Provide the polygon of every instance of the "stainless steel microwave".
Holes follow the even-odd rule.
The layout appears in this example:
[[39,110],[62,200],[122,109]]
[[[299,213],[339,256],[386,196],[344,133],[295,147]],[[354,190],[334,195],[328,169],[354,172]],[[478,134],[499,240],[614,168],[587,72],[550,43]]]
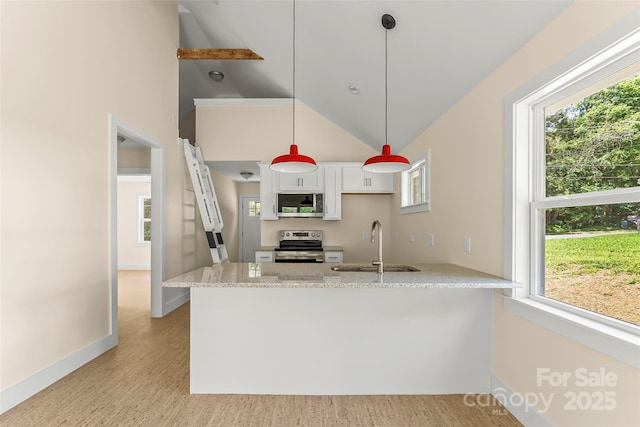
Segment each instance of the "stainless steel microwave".
[[323,201],[323,194],[319,193],[297,194],[286,194],[280,193],[277,195],[278,217],[323,217],[323,210],[324,206]]

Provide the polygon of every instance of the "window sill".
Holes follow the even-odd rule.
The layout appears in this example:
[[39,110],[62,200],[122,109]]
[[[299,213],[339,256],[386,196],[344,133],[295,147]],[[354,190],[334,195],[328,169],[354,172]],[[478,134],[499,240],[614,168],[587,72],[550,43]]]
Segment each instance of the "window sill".
[[424,202],[426,203],[422,203],[413,205],[405,206],[400,208],[400,213],[403,214],[407,214],[421,212],[425,212],[430,211],[430,203],[428,202]]
[[504,309],[518,315],[536,324],[546,328],[565,337],[575,341],[623,362],[635,368],[640,370],[640,336],[631,332],[624,331],[578,315],[526,298],[514,298],[503,295]]

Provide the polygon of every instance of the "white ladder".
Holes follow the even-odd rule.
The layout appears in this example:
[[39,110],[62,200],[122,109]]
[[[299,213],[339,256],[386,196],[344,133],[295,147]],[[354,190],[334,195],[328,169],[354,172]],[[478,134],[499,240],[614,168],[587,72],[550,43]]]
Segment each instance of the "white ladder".
[[222,236],[223,221],[210,173],[209,168],[204,162],[201,151],[199,147],[195,147],[189,143],[188,139],[183,139],[182,143],[195,194],[211,254],[213,263],[222,263],[229,262],[227,251]]

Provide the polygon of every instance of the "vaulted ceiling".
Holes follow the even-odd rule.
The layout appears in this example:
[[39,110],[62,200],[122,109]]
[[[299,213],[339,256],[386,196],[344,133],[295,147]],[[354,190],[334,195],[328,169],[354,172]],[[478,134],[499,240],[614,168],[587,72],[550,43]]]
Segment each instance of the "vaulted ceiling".
[[[193,109],[193,98],[290,98],[294,93],[293,83],[295,70],[295,97],[378,151],[385,142],[385,36],[387,40],[388,134],[393,150],[399,151],[410,142],[564,10],[572,2],[559,0],[437,1],[371,1],[283,0],[180,0],[180,43],[183,48],[250,48],[265,60],[180,60],[180,116]],[[395,28],[387,30],[381,26],[381,16],[386,13],[393,15],[397,23]],[[221,83],[213,80],[208,75],[211,70],[221,71],[225,76]],[[295,39],[294,34],[294,5],[295,9]]]

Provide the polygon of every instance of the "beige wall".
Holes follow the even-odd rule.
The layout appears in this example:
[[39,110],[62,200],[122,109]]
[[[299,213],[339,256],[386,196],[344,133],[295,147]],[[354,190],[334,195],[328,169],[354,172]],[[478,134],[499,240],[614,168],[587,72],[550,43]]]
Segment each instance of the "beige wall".
[[[395,195],[391,207],[393,227],[397,229],[401,238],[392,244],[392,252],[407,260],[442,261],[451,262],[502,276],[504,261],[503,233],[504,161],[504,100],[506,96],[632,11],[639,17],[638,2],[578,1],[572,5],[555,21],[534,38],[502,66],[488,77],[400,153],[412,159],[431,148],[432,208],[428,213],[399,215],[399,196]],[[617,373],[621,379],[613,390],[618,394],[616,411],[566,411],[561,408],[566,401],[562,394],[565,390],[541,390],[546,393],[557,392],[554,404],[545,416],[556,425],[630,425],[640,419],[637,400],[640,395],[639,371],[618,361],[536,325],[502,308],[501,298],[495,299],[494,372],[499,379],[518,393],[542,391],[535,386],[536,369],[545,367],[561,371],[572,371],[581,366],[596,371],[601,367]],[[417,245],[401,244],[409,233],[416,233]],[[471,254],[464,253],[464,236],[472,237]],[[429,233],[435,234],[435,247],[429,247],[426,240]],[[573,391],[580,392],[586,389],[573,387]]]
[[1,315],[1,389],[5,390],[110,334],[110,237],[109,114],[153,137],[165,147],[166,179],[166,276],[182,273],[182,234],[183,208],[181,203],[183,158],[177,145],[178,66],[175,54],[179,36],[177,3],[172,1],[56,2],[15,2],[1,1],[2,65],[1,194],[2,202]]
[[[196,106],[196,125],[197,143],[201,147],[206,161],[235,160],[251,160],[270,162],[274,157],[288,152],[292,139],[291,105],[247,105],[250,99],[238,104],[200,105]],[[375,154],[373,149],[305,105],[299,103],[296,107],[296,142],[301,154],[311,156],[317,161],[361,161]]]
[[[626,364],[550,331],[502,308],[502,298],[497,293],[494,299],[494,334],[496,338],[496,345],[494,353],[494,374],[506,385],[521,394],[534,393],[552,401],[547,410],[541,400],[537,407],[541,411],[545,411],[544,416],[556,425],[571,426],[636,426],[640,417],[640,409],[637,404],[640,394],[640,371]],[[608,407],[611,402],[599,400],[605,392],[614,393],[610,397],[615,405],[615,410],[566,410],[564,405],[575,405],[572,394],[580,396],[580,401],[576,404],[589,405],[589,398],[594,403]],[[597,382],[602,376],[612,383],[604,386],[582,384],[585,375],[594,375]],[[566,385],[554,382],[559,374],[566,376]]]
[[118,232],[118,269],[149,269],[151,252],[150,249],[150,244],[140,244],[138,241],[138,225],[139,197],[146,194],[150,196],[151,190],[151,186],[150,182],[141,182],[119,181],[117,186]]
[[117,154],[118,168],[133,169],[151,169],[151,150],[148,148],[118,148]]

